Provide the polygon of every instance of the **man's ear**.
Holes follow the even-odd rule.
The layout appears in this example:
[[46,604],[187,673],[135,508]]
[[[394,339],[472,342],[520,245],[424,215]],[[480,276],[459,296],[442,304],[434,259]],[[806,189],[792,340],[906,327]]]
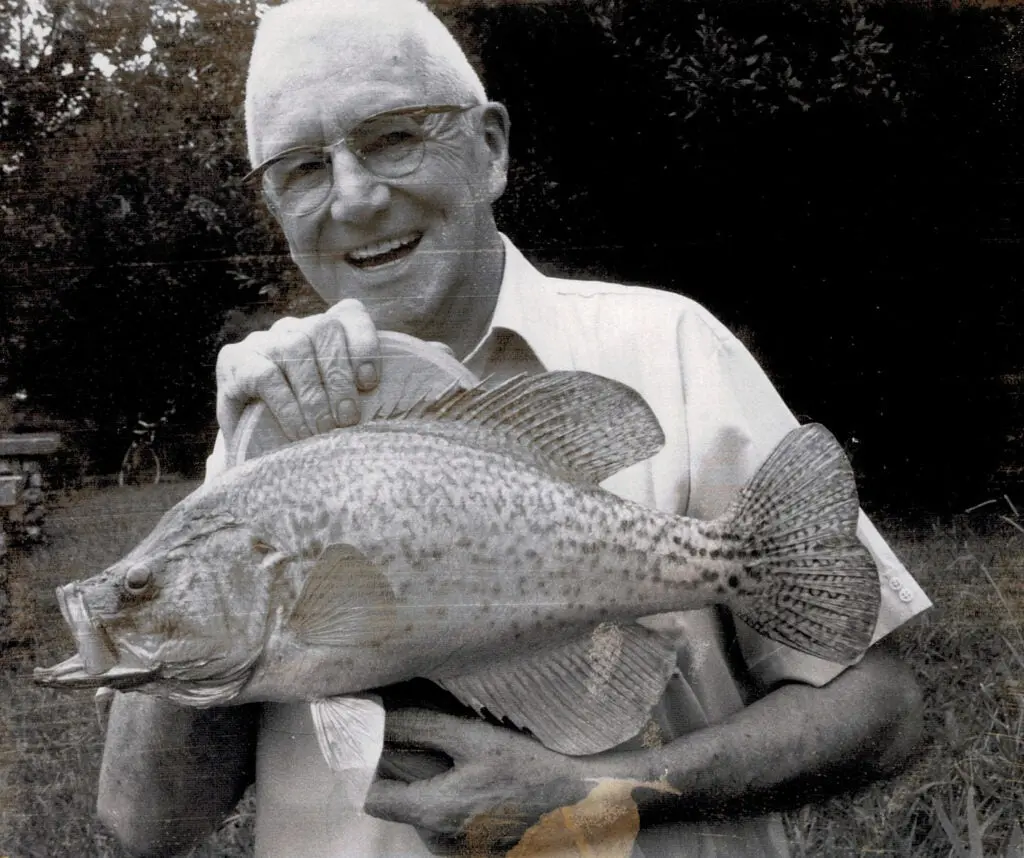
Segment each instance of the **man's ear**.
[[505,192],[509,163],[509,132],[510,120],[505,106],[498,102],[488,102],[484,107],[481,119],[481,126],[487,161],[487,187],[490,203],[495,201]]

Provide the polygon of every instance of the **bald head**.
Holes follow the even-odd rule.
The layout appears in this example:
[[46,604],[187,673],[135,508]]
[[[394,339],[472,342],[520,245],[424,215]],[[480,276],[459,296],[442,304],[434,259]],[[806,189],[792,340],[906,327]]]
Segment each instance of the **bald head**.
[[[250,161],[255,165],[270,155],[263,144],[268,135],[257,130],[274,112],[275,101],[301,96],[304,87],[331,77],[343,85],[358,81],[367,91],[368,101],[373,99],[375,86],[384,89],[398,81],[406,85],[414,80],[424,103],[485,103],[485,89],[465,55],[447,29],[420,0],[294,0],[266,12],[258,27],[247,79],[245,111]],[[326,112],[332,105],[322,105]]]

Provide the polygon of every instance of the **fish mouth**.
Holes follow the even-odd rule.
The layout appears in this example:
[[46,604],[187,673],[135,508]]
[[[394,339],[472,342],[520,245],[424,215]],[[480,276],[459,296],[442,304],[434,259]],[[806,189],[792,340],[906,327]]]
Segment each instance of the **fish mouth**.
[[78,653],[51,668],[35,668],[33,676],[35,682],[48,687],[71,688],[91,688],[104,686],[116,688],[131,688],[151,680],[156,674],[156,669],[122,664],[116,647],[102,623],[92,615],[81,586],[76,582],[57,589],[56,594],[60,610],[76,641]]
[[119,660],[118,652],[104,626],[92,615],[81,586],[76,582],[56,589],[56,593],[60,610],[75,639],[85,672],[94,675],[101,674],[117,665]]
[[86,669],[83,658],[77,654],[56,665],[48,668],[36,667],[33,672],[33,679],[36,684],[46,687],[65,689],[85,689],[107,687],[119,690],[128,690],[152,682],[157,677],[157,670],[150,668],[138,668],[116,665],[101,673],[93,673]]

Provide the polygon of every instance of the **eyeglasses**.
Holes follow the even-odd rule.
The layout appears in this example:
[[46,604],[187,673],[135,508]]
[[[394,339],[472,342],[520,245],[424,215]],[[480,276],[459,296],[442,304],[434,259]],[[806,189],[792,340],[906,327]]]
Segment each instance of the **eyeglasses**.
[[410,175],[420,167],[424,159],[427,141],[435,136],[446,116],[468,111],[478,104],[407,107],[376,114],[362,121],[346,135],[326,146],[298,146],[287,149],[264,161],[243,178],[244,183],[261,176],[264,188],[277,208],[289,214],[302,215],[318,210],[327,200],[333,187],[332,150],[344,144],[365,169],[378,178],[395,179]]

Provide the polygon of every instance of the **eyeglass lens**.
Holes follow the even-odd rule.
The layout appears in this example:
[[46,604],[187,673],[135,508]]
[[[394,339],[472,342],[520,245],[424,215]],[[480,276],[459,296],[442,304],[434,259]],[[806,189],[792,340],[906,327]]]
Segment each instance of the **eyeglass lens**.
[[374,117],[358,125],[347,137],[330,147],[305,149],[285,155],[268,166],[265,175],[271,191],[282,208],[293,213],[310,212],[322,205],[330,194],[333,182],[330,150],[344,144],[369,172],[381,178],[392,179],[409,175],[419,167],[424,157],[424,143],[441,118],[440,114],[425,114],[407,113]]

